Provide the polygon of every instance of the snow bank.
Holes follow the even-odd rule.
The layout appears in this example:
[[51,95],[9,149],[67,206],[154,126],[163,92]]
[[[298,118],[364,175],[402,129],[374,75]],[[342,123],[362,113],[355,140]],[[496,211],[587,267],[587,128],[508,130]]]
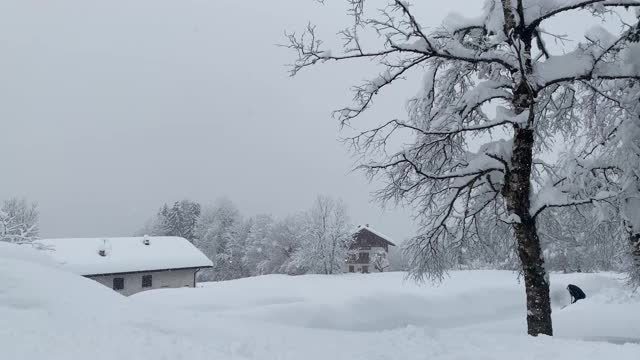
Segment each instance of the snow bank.
[[[202,359],[298,359],[313,360],[340,359],[436,359],[578,359],[585,360],[611,358],[618,360],[638,359],[640,346],[632,344],[617,345],[591,338],[589,342],[552,338],[532,338],[522,335],[523,299],[521,288],[513,273],[484,271],[455,273],[440,287],[418,285],[404,281],[401,273],[287,277],[275,275],[220,283],[211,283],[196,289],[172,289],[148,291],[126,298],[90,280],[28,260],[0,256],[0,320],[0,347],[3,359],[63,359],[68,360],[137,359],[197,360]],[[567,325],[575,333],[574,324],[588,312],[602,313],[598,326],[608,330],[598,335],[586,330],[579,335],[605,336],[625,333],[627,337],[639,337],[637,312],[628,311],[639,302],[623,288],[614,275],[554,276],[559,290],[568,280],[585,288],[589,299],[553,314],[557,329]],[[553,300],[560,306],[564,299],[558,291]],[[621,309],[629,322],[619,322]],[[575,326],[592,326],[583,322]]]
[[153,318],[154,314],[131,303],[129,299],[89,279],[42,264],[42,254],[25,247],[20,249],[13,245],[6,247],[3,243],[0,247],[0,318],[2,322],[0,329],[0,358],[18,360],[57,359],[61,360],[166,359],[206,359],[206,354],[219,355],[194,343],[186,336],[181,337],[171,333],[158,333],[149,321],[141,326],[139,322]]
[[24,244],[19,245],[0,241],[0,258],[7,258],[41,264],[47,266],[56,267],[57,263],[52,258],[41,251],[37,251],[32,245]]
[[[580,301],[559,311],[554,314],[555,332],[564,337],[570,337],[588,340],[604,340],[614,342],[632,341],[640,344],[640,314],[637,310],[640,305],[640,294],[633,294],[622,285],[626,279],[622,274],[572,274],[570,275],[558,275],[555,279],[564,279],[564,284],[571,283],[579,285],[586,293],[588,298],[584,301]],[[559,283],[552,287],[552,296],[556,302],[566,305],[570,302],[568,293],[564,288],[560,289]],[[560,294],[563,300],[558,299]]]

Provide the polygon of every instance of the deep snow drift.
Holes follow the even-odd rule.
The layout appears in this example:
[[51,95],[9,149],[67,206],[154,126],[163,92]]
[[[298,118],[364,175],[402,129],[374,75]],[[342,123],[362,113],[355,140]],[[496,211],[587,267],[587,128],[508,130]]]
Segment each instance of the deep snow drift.
[[[640,338],[640,299],[624,288],[615,274],[553,275],[554,326],[557,338],[532,338],[524,335],[524,293],[514,273],[492,271],[456,272],[439,287],[404,281],[401,273],[289,277],[276,275],[219,283],[208,283],[197,289],[154,290],[126,298],[94,282],[52,267],[37,258],[0,247],[0,345],[2,358],[13,359],[295,359],[542,359],[639,359],[640,345],[631,343]],[[585,289],[588,299],[560,310],[569,300],[564,287],[570,281]]]

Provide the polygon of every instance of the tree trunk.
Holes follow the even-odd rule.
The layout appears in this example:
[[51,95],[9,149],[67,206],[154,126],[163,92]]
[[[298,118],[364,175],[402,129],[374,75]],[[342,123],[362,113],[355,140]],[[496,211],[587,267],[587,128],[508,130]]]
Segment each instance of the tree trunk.
[[525,282],[527,303],[527,316],[528,334],[534,336],[541,334],[552,336],[551,306],[550,301],[548,276],[544,267],[544,261],[536,226],[536,220],[530,213],[530,197],[531,187],[530,179],[533,154],[534,134],[533,128],[515,128],[511,169],[506,179],[505,194],[509,211],[520,218],[520,222],[513,225],[515,235],[517,242],[517,250],[521,263]]
[[330,274],[333,274],[335,262],[336,244],[337,246],[335,237],[332,237],[332,246],[330,258]]
[[[532,169],[534,138],[533,115],[536,95],[527,82],[532,75],[531,49],[532,45],[532,34],[521,25],[524,21],[523,16],[522,2],[518,1],[514,7],[511,0],[501,0],[504,17],[504,32],[512,44],[522,55],[521,59],[523,67],[521,76],[518,84],[514,84],[512,105],[516,115],[528,110],[530,112],[527,124],[514,126],[514,134],[510,169],[505,178],[505,183],[502,193],[505,198],[509,212],[518,216],[520,221],[513,225],[514,232],[517,242],[517,251],[520,260],[525,281],[527,304],[527,316],[528,334],[534,336],[541,334],[552,336],[552,326],[548,276],[544,267],[544,261],[536,226],[536,219],[530,213],[531,174]],[[520,19],[520,26],[516,20],[516,15]]]

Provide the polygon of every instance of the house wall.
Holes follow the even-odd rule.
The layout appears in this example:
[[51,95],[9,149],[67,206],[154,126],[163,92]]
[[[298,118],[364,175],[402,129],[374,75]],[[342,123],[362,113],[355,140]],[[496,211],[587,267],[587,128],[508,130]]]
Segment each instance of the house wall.
[[[374,255],[380,251],[387,253],[388,252],[386,247],[372,247],[369,249],[352,249],[352,251],[356,256],[356,261],[351,261],[347,260],[344,265],[343,270],[345,272],[350,272],[349,269],[350,266],[354,266],[354,272],[358,273],[362,273],[362,266],[368,266],[368,273],[377,272],[377,270],[373,267],[373,263]],[[369,253],[369,263],[358,263],[357,258],[360,253]]]
[[[126,296],[128,296],[142,291],[154,289],[165,288],[193,287],[196,269],[180,269],[176,270],[172,270],[149,272],[125,273],[121,274],[105,275],[87,276],[87,277],[113,289],[113,278],[124,278],[124,289],[116,291]],[[142,288],[142,277],[145,275],[152,275],[152,287]]]

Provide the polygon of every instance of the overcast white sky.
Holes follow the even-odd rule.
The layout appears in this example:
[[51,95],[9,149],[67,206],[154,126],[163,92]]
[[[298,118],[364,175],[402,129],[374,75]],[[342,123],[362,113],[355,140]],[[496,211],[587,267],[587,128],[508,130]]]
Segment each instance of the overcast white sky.
[[[344,198],[355,223],[368,223],[398,240],[411,235],[415,228],[406,209],[383,210],[369,199],[373,188],[361,173],[350,173],[354,161],[339,141],[338,123],[329,117],[332,109],[348,104],[351,97],[347,87],[373,74],[362,67],[329,65],[310,70],[291,80],[284,65],[292,61],[294,54],[274,45],[284,42],[283,30],[301,30],[309,20],[319,24],[323,34],[329,37],[346,24],[343,0],[328,0],[324,7],[311,0],[55,0],[2,0],[0,8],[0,199],[23,195],[40,203],[42,236],[107,236],[128,235],[140,228],[162,203],[188,198],[207,204],[224,195],[236,203],[244,214],[271,213],[279,217],[308,208],[318,193]],[[420,22],[436,26],[449,11],[460,11],[473,17],[483,5],[481,0],[426,1],[420,5]],[[403,115],[404,101],[417,90],[417,79],[380,98],[369,117],[380,120]]]

